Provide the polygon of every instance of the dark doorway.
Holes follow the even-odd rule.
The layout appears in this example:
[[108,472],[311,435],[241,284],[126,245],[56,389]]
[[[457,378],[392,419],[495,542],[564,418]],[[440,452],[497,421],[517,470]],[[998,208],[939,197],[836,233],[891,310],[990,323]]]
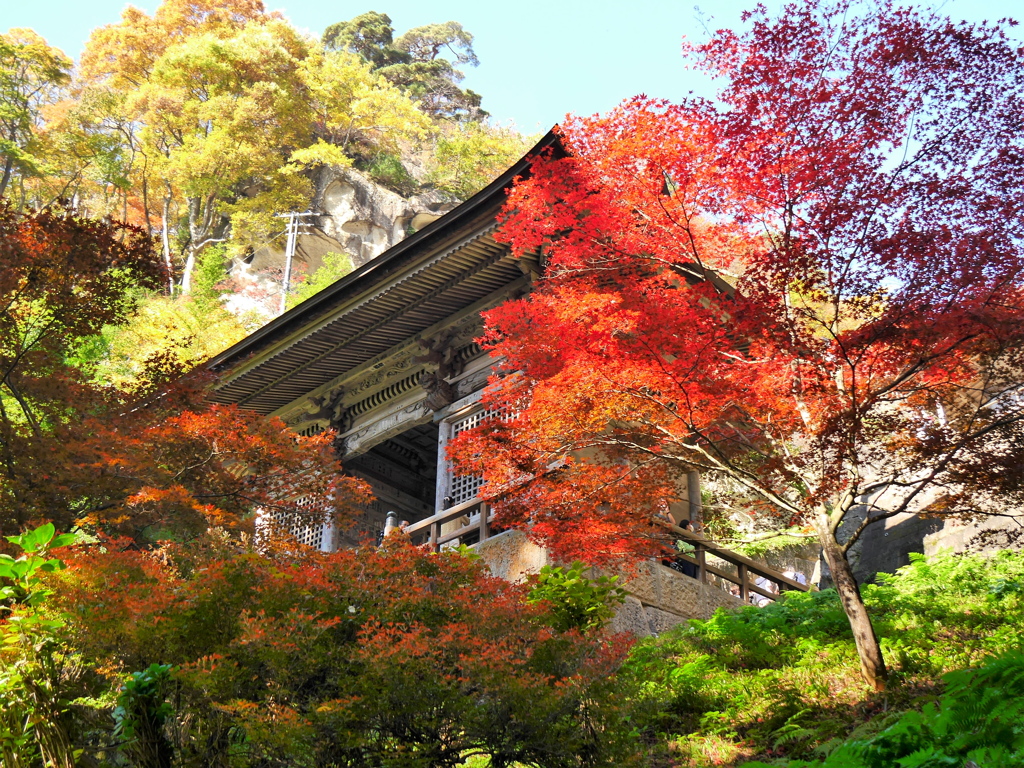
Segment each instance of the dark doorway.
[[[355,538],[373,537],[382,530],[387,512],[394,510],[400,519],[413,523],[434,515],[438,462],[438,442],[439,428],[436,423],[429,422],[414,427],[375,446],[366,452],[346,461],[344,467],[346,473],[367,481],[373,489],[375,499],[367,508],[365,523],[355,533]],[[343,539],[349,539],[350,535],[343,535]]]

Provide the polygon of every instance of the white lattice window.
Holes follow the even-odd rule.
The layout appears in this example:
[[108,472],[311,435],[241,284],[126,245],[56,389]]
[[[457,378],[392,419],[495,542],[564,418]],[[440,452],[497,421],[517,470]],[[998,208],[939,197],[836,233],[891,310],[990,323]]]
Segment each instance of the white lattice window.
[[299,499],[295,502],[296,506],[304,509],[303,513],[280,511],[267,513],[265,518],[270,526],[278,533],[285,533],[300,544],[319,550],[324,549],[325,542],[329,543],[327,533],[328,523],[325,513],[313,514],[316,510],[313,498],[305,497]]
[[486,419],[496,416],[504,418],[502,409],[490,409],[478,408],[470,412],[459,415],[446,422],[448,428],[441,431],[439,486],[439,505],[440,509],[450,508],[472,500],[476,498],[483,483],[483,478],[479,475],[455,475],[445,457],[447,443],[465,431],[476,428]]

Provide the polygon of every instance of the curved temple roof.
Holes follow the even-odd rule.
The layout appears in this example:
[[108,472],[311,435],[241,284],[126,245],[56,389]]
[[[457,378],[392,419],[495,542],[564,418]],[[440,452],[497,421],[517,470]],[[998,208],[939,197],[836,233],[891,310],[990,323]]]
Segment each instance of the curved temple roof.
[[235,403],[264,414],[271,413],[404,342],[463,309],[487,300],[535,266],[512,257],[507,247],[492,238],[497,216],[513,181],[528,171],[531,157],[544,150],[562,151],[556,134],[550,131],[531,151],[486,188],[455,209],[210,360],[206,366],[220,376],[212,398],[220,403]]

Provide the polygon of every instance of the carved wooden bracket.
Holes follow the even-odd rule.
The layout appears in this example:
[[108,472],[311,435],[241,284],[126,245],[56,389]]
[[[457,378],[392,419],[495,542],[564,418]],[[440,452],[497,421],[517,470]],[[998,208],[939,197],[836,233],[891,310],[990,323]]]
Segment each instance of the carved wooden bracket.
[[303,421],[327,421],[331,427],[340,431],[347,429],[348,414],[342,403],[345,392],[341,388],[326,392],[319,396],[311,396],[307,398],[299,417]]
[[457,334],[456,329],[447,329],[433,338],[421,340],[419,345],[425,348],[425,354],[413,357],[412,361],[417,364],[426,364],[429,368],[420,376],[420,385],[427,391],[426,406],[436,412],[455,400],[455,391],[447,379],[458,374],[461,365],[458,359],[456,345],[453,343]]

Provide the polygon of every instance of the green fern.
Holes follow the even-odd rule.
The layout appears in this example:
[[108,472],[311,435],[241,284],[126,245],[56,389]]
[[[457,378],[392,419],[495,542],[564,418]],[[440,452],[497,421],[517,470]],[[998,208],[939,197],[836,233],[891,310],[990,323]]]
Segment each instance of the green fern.
[[[865,739],[851,739],[835,750],[822,762],[808,763],[796,761],[790,763],[789,768],[816,766],[823,768],[964,768],[969,762],[988,768],[1020,768],[1024,763],[1024,653],[1013,652],[991,660],[980,668],[962,670],[945,675],[947,689],[936,704],[928,704],[920,711],[905,712],[893,723],[878,733]],[[752,763],[746,766],[752,768],[760,764]]]

